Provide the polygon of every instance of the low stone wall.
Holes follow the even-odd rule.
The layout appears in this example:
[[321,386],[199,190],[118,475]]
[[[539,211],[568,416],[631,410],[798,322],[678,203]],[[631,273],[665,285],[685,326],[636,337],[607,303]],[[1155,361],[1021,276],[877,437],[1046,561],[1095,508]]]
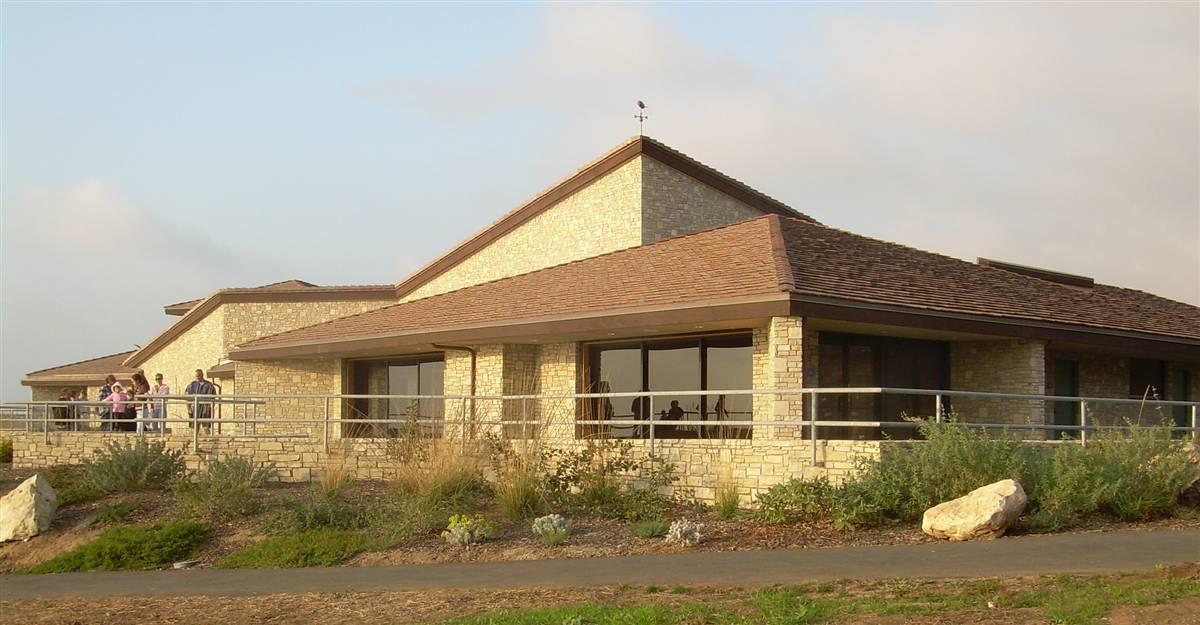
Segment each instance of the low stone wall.
[[[679,487],[687,490],[700,500],[711,501],[718,484],[725,480],[737,486],[744,503],[749,504],[758,492],[791,478],[825,476],[837,484],[851,475],[859,458],[875,458],[880,454],[880,441],[817,441],[817,465],[812,464],[812,449],[810,441],[786,440],[655,440],[654,453],[665,461],[675,464]],[[237,455],[272,468],[280,482],[303,482],[315,479],[331,467],[342,468],[357,479],[391,479],[398,465],[388,439],[332,439],[327,453],[320,438],[301,436],[290,437],[270,436],[200,436],[198,450],[193,450],[191,433],[176,432],[160,438],[149,435],[150,440],[163,440],[170,449],[184,450],[188,469],[195,470],[210,456]],[[49,434],[49,442],[41,432],[12,432],[15,468],[33,468],[82,463],[111,441],[130,440],[140,435],[132,433],[55,431]],[[583,440],[541,441],[544,448],[579,448],[586,444]],[[632,440],[635,455],[650,453],[650,441]]]

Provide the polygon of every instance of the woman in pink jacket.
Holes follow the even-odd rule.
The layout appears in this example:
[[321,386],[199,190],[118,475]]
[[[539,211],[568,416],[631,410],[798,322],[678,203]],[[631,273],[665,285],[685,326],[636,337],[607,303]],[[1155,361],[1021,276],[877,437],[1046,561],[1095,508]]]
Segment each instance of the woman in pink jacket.
[[112,393],[101,401],[112,403],[111,418],[119,420],[113,424],[112,431],[134,431],[135,425],[126,412],[129,407],[127,403],[131,398],[125,391],[121,384],[116,383],[112,385]]

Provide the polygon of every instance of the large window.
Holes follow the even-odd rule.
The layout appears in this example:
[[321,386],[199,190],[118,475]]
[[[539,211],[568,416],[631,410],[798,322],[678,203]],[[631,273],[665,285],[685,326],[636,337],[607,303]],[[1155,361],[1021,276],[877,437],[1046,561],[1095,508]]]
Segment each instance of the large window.
[[[644,438],[649,436],[649,423],[653,420],[655,438],[751,438],[750,426],[725,425],[730,421],[747,421],[752,419],[752,400],[750,395],[694,395],[684,391],[731,390],[748,390],[752,388],[752,339],[749,333],[690,337],[667,338],[662,340],[591,344],[587,350],[590,392],[665,392],[651,399],[647,397],[602,399],[591,402],[585,416],[600,420],[623,420],[639,422],[634,424],[578,428],[582,436],[604,435],[627,438]],[[678,421],[703,421],[703,424],[682,424]]]
[[[392,395],[437,396],[444,393],[444,362],[440,354],[402,358],[365,360],[356,360],[349,363],[351,386],[349,393],[357,395]],[[378,420],[386,423],[362,424],[346,423],[343,428],[343,436],[395,436],[403,426],[418,426],[431,435],[440,432],[444,409],[444,400],[425,397],[380,399],[355,399],[350,402],[343,420]]]
[[[947,348],[945,342],[886,337],[821,332],[819,338],[818,387],[880,387],[930,389],[947,388],[948,374]],[[882,395],[876,394],[838,394],[821,396],[818,401],[818,420],[871,421],[898,421],[904,416],[931,416],[936,408],[933,396]],[[899,427],[870,428],[821,426],[818,430],[819,437],[840,439],[911,438],[915,432],[911,428]]]

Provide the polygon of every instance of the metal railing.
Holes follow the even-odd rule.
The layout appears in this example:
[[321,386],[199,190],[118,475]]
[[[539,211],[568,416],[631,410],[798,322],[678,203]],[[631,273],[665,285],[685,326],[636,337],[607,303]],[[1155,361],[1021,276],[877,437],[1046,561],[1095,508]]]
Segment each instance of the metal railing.
[[[490,432],[508,438],[547,436],[550,431],[560,438],[584,439],[597,436],[647,441],[651,455],[664,440],[693,438],[717,441],[760,438],[766,432],[796,433],[766,438],[806,439],[812,443],[812,462],[817,465],[817,443],[823,440],[859,440],[863,437],[822,436],[822,428],[837,428],[880,437],[888,430],[911,430],[919,424],[901,417],[921,416],[940,422],[953,413],[955,422],[965,427],[1041,432],[1044,438],[1058,439],[1077,432],[1080,444],[1087,445],[1089,432],[1127,428],[1133,423],[1163,425],[1182,435],[1200,436],[1197,419],[1200,402],[993,392],[872,387],[488,395],[272,394],[238,395],[143,395],[122,403],[137,408],[131,417],[113,415],[114,401],[36,401],[0,403],[0,422],[30,432],[43,432],[48,444],[52,429],[122,431],[130,427],[144,435],[167,436],[170,426],[181,425],[190,430],[193,448],[198,449],[201,436],[320,436],[327,453],[332,438],[386,438],[403,427],[419,425],[425,435],[468,440]],[[909,399],[914,412],[890,418],[850,418],[861,412],[881,414],[881,403],[896,397]],[[702,398],[696,408],[678,409],[685,418],[671,419],[663,404],[683,398]],[[1071,423],[1055,423],[1049,418],[1055,406],[1071,406]],[[748,395],[751,410],[723,410],[719,407]],[[630,401],[632,415],[618,414],[612,401]],[[1005,419],[992,419],[999,402],[1011,402]],[[397,403],[425,408],[393,415]],[[825,405],[834,398],[844,398],[842,407]],[[848,405],[852,397],[862,404],[857,411]],[[706,400],[716,397],[712,410]],[[827,418],[840,410],[839,418]]]

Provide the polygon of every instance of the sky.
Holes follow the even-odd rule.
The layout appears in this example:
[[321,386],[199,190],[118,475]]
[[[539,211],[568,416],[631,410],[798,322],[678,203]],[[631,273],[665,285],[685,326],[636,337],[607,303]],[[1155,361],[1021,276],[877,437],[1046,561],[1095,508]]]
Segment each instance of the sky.
[[170,325],[161,307],[228,287],[251,286],[294,278],[321,284],[393,283],[606,150],[637,134],[634,101],[648,103],[647,133],[831,226],[969,260],[986,257],[1059,270],[1200,305],[1200,5],[1194,3],[732,4],[68,3],[0,3],[0,399],[25,398],[19,379],[27,371],[131,349]]

